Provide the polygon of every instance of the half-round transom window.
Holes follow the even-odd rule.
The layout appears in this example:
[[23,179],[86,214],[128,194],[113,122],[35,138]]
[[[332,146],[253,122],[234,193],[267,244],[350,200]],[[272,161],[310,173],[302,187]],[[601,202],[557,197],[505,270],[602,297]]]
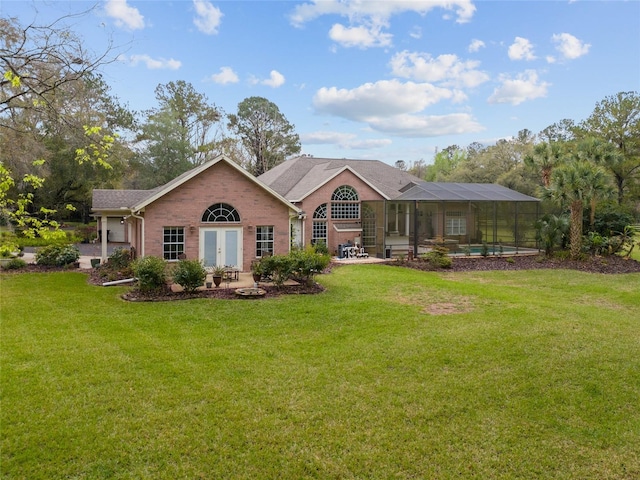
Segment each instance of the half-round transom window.
[[239,222],[240,218],[239,214],[235,208],[230,205],[223,203],[218,203],[209,207],[204,213],[202,217],[202,222],[206,222],[210,223],[215,222]]
[[326,219],[327,217],[327,204],[325,203],[317,207],[315,211],[314,210],[313,218],[316,219]]
[[333,192],[331,200],[334,201],[358,201],[359,199],[358,195],[355,189],[350,186],[344,185],[339,187]]

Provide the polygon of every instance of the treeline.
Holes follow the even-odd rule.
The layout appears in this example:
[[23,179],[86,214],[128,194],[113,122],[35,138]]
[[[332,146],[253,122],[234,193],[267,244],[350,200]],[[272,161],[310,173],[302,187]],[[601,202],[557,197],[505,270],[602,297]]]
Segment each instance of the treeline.
[[640,197],[640,97],[637,92],[619,92],[598,102],[588,118],[577,123],[571,119],[563,119],[549,126],[536,134],[526,129],[519,131],[513,138],[501,140],[490,146],[473,143],[466,147],[451,145],[436,153],[433,163],[429,164],[422,159],[408,164],[400,160],[395,165],[427,181],[477,183],[497,183],[531,196],[545,196],[545,191],[552,187],[553,173],[557,167],[565,167],[580,162],[601,170],[605,187],[600,200],[610,200],[633,211],[638,212]]

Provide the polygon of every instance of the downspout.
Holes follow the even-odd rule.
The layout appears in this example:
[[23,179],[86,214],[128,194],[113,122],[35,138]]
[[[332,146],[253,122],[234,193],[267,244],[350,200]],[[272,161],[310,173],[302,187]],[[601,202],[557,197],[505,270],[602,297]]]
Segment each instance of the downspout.
[[141,224],[141,240],[140,257],[144,257],[145,255],[145,232],[144,217],[139,215],[135,215],[134,210],[131,210],[131,217],[135,218],[140,220]]

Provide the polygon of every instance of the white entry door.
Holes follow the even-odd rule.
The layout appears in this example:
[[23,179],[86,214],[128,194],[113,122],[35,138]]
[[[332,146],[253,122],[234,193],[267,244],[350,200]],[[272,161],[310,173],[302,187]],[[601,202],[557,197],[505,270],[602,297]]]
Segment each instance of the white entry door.
[[203,262],[205,267],[222,266],[232,266],[242,270],[242,228],[204,228],[200,230],[200,257]]

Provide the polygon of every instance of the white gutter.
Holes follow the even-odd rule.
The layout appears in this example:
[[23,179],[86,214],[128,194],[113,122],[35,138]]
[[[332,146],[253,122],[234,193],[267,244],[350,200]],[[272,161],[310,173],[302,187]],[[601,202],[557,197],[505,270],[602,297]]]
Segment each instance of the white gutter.
[[131,212],[131,217],[138,219],[141,221],[141,247],[140,256],[143,257],[145,256],[145,230],[144,217],[142,216],[136,215],[132,209]]

